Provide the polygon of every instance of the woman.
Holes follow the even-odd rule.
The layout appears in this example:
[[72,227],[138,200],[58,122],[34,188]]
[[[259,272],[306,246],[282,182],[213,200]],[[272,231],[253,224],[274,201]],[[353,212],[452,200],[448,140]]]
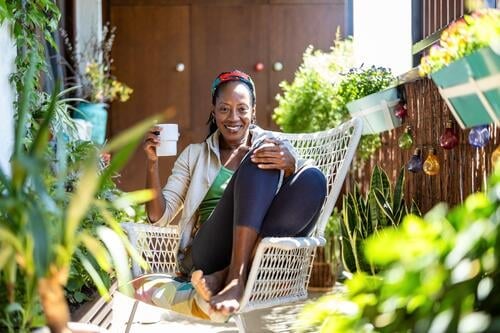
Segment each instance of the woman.
[[191,278],[192,284],[201,299],[209,303],[213,311],[226,315],[238,311],[252,257],[252,253],[261,238],[271,236],[305,236],[312,230],[326,195],[326,179],[319,169],[309,166],[299,159],[289,143],[282,141],[255,125],[256,100],[254,83],[248,75],[240,71],[232,71],[219,74],[212,85],[212,109],[209,116],[210,134],[203,143],[189,145],[178,157],[167,183],[162,190],[159,177],[156,148],[159,144],[158,133],[161,129],[157,126],[148,133],[143,147],[147,156],[147,186],[162,194],[146,205],[149,220],[153,223],[163,226],[170,222],[182,208],[182,213],[179,223],[181,238],[178,265],[184,275]]

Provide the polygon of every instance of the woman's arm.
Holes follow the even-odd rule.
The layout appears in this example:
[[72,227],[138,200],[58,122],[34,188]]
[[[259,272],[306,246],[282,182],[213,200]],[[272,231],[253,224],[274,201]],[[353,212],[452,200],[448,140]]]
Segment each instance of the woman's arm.
[[159,173],[159,166],[158,157],[156,153],[156,148],[159,146],[160,142],[158,135],[162,129],[161,127],[155,126],[147,133],[144,141],[143,148],[146,154],[147,159],[146,166],[146,188],[151,189],[156,193],[154,199],[146,203],[146,209],[148,217],[151,222],[156,222],[161,218],[165,210],[165,200],[162,194]]
[[284,171],[284,176],[287,177],[291,175],[295,172],[296,164],[296,159],[288,147],[280,140],[276,138],[266,138],[260,146],[255,149],[251,157],[252,162],[256,163],[260,169],[278,169]]

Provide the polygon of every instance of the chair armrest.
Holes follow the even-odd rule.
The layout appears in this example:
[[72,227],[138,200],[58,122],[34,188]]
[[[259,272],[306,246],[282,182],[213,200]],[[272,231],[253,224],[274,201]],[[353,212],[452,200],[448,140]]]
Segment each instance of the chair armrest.
[[138,251],[139,255],[145,259],[149,266],[148,270],[144,271],[137,263],[133,262],[132,266],[134,278],[145,273],[155,273],[159,272],[164,273],[175,273],[177,269],[176,264],[176,257],[180,240],[179,228],[175,225],[162,227],[147,224],[128,222],[124,222],[120,225],[126,232],[129,239],[133,247]]
[[261,242],[258,247],[257,252],[262,247],[263,249],[272,247],[281,249],[285,250],[289,250],[301,248],[314,248],[320,246],[325,246],[326,242],[325,238],[320,236],[321,237],[269,237],[263,238]]

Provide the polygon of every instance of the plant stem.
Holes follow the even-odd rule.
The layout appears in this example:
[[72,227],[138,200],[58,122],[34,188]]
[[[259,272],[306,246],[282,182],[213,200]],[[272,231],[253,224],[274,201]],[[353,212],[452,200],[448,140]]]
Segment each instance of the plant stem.
[[47,323],[47,325],[52,333],[69,333],[71,332],[67,326],[69,319],[69,308],[66,301],[64,293],[63,284],[61,280],[61,271],[39,280],[38,288]]

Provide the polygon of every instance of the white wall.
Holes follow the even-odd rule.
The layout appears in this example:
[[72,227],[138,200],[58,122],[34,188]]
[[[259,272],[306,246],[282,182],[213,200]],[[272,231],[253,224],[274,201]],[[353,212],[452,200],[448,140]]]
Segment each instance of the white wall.
[[10,168],[8,164],[12,153],[14,137],[14,113],[13,104],[15,96],[15,92],[13,87],[9,81],[9,75],[15,71],[15,64],[16,50],[15,45],[10,35],[9,29],[6,23],[0,26],[0,49],[2,53],[0,57],[0,167],[5,172],[9,174],[10,172]]
[[[78,53],[83,53],[88,42],[95,36],[98,41],[102,40],[102,0],[76,0],[75,3],[75,48]],[[80,70],[84,70],[85,64],[80,63]]]
[[412,68],[412,47],[411,24],[411,0],[353,0],[353,21],[354,49],[357,66],[362,64],[369,65],[383,66],[392,69],[393,74],[398,75],[406,72]]

